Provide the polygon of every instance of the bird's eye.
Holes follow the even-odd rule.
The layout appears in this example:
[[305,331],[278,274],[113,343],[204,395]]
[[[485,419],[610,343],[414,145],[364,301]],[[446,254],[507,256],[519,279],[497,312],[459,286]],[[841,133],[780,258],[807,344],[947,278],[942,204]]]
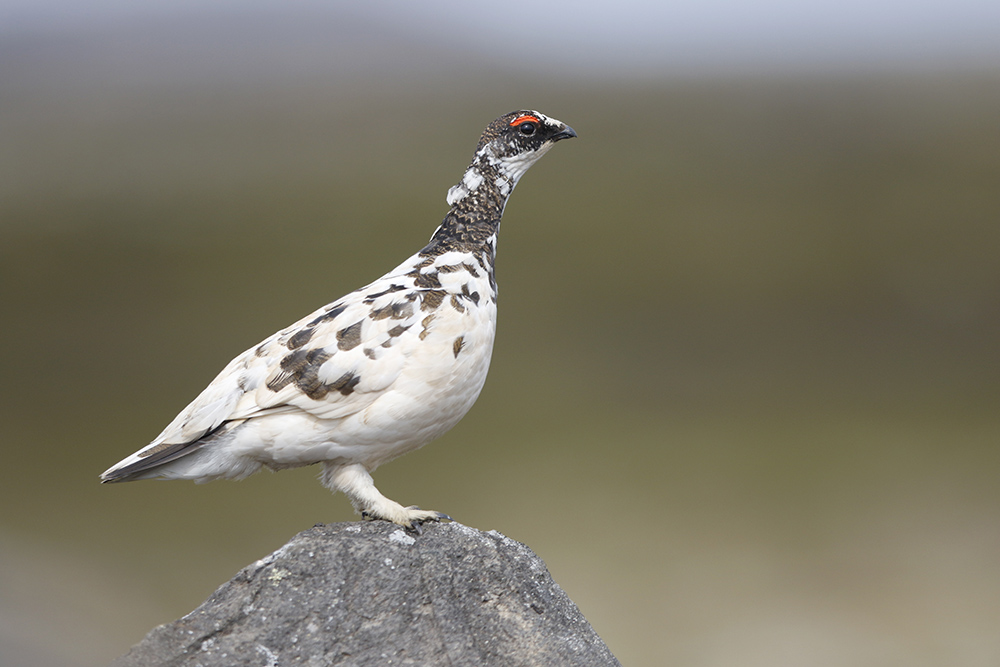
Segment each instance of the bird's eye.
[[530,136],[534,134],[537,128],[536,124],[532,122],[523,122],[518,125],[518,128],[522,134],[526,136]]

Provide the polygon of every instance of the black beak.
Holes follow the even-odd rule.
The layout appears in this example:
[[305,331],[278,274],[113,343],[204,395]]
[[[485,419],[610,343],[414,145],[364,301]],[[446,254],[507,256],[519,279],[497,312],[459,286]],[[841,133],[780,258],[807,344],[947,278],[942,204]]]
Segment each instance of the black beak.
[[553,135],[550,140],[554,142],[564,139],[577,137],[576,133],[571,127],[567,125],[563,130]]

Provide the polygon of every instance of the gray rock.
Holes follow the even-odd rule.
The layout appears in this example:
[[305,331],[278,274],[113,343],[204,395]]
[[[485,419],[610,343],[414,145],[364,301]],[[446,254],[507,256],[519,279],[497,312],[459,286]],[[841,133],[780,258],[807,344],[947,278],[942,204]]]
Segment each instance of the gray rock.
[[174,622],[155,628],[132,650],[114,663],[117,667],[182,666],[389,665],[510,666],[543,665],[620,665],[574,604],[550,576],[543,562],[529,548],[494,531],[486,533],[456,523],[427,525],[419,537],[384,521],[319,525],[297,535],[281,549],[243,569],[196,610]]

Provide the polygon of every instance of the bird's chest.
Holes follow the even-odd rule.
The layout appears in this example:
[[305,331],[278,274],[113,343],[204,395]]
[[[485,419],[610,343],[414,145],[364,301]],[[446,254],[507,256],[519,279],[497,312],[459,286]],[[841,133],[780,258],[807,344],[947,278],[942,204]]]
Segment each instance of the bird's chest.
[[393,456],[430,441],[448,430],[464,416],[475,402],[485,382],[490,362],[495,334],[496,314],[495,287],[485,271],[446,270],[438,276],[429,276],[415,292],[401,293],[395,296],[415,305],[415,313],[407,322],[407,331],[397,337],[388,352],[401,361],[399,375],[389,388],[359,417],[366,427],[376,426],[381,443],[396,442],[394,447],[385,449],[386,456]]
[[493,347],[497,314],[495,288],[490,276],[482,272],[472,273],[463,267],[453,271],[437,271],[436,286],[421,291],[419,321],[405,342],[408,361],[405,374],[413,381],[431,386],[429,395],[445,401],[455,396],[461,403],[468,397],[469,407],[484,383]]

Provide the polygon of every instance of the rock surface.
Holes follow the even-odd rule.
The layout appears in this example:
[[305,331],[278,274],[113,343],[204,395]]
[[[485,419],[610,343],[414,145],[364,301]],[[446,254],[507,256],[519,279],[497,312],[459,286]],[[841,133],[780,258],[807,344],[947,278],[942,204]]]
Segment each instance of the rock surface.
[[194,611],[180,619],[152,630],[141,643],[113,664],[117,667],[258,665],[268,667],[291,665],[449,665],[455,667],[489,665],[620,665],[571,600],[552,579],[543,562],[525,546],[494,531],[486,533],[456,523],[427,525],[420,537],[385,522],[356,522],[320,525],[299,534],[279,550],[240,571]]

